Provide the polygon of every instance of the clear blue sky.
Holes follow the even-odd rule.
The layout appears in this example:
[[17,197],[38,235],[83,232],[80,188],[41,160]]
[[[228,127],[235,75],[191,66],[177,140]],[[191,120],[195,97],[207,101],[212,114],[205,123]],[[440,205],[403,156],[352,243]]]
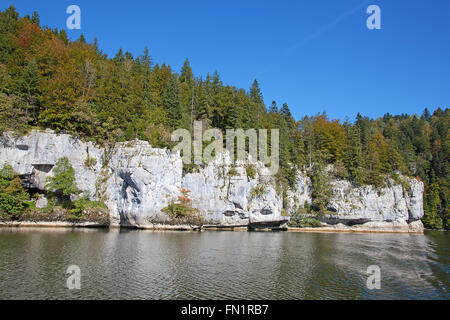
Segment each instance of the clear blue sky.
[[[248,89],[255,77],[260,83],[266,104],[274,100],[280,104],[287,102],[296,118],[324,111],[332,118],[354,118],[358,111],[371,117],[379,117],[388,111],[392,114],[411,113],[421,114],[425,107],[431,109],[450,107],[450,0],[375,0],[371,1],[355,0],[260,1],[248,0],[184,0],[144,1],[42,0],[38,1],[4,0],[0,6],[2,10],[13,4],[22,16],[38,10],[42,24],[55,28],[66,28],[66,8],[71,4],[79,4],[82,14],[82,31],[89,42],[97,37],[104,52],[112,56],[122,47],[137,56],[147,45],[155,62],[167,62],[178,72],[185,58],[189,58],[195,74],[204,76],[217,70],[225,83]],[[366,26],[366,9],[371,3],[381,7],[381,30],[368,30]],[[80,32],[67,30],[72,39],[78,38]]]

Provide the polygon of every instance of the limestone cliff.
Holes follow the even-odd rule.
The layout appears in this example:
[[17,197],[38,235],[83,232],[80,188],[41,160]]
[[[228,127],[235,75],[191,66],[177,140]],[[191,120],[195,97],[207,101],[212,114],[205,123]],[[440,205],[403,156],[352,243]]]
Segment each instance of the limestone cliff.
[[[21,177],[26,188],[44,191],[45,178],[52,174],[52,170],[57,160],[62,157],[68,157],[74,169],[78,188],[93,199],[103,199],[108,206],[113,224],[142,226],[154,223],[165,223],[168,218],[161,210],[180,195],[180,188],[191,190],[192,206],[198,209],[207,224],[226,226],[242,226],[262,224],[276,225],[284,222],[289,218],[282,214],[283,201],[277,190],[275,182],[264,165],[260,163],[254,164],[250,174],[249,167],[242,163],[233,164],[228,153],[222,154],[220,158],[190,173],[183,175],[183,164],[179,154],[165,149],[152,148],[147,142],[137,141],[118,143],[110,149],[105,149],[67,134],[55,134],[50,130],[44,131],[33,131],[28,135],[20,137],[12,133],[3,133],[0,139],[0,163],[8,162]],[[409,188],[391,183],[390,187],[378,190],[370,186],[355,188],[349,181],[339,180],[332,180],[333,193],[329,208],[334,213],[326,218],[331,222],[411,221],[420,219],[423,215],[422,199],[423,193],[423,184],[415,179],[408,179]],[[287,192],[287,212],[293,213],[306,203],[311,203],[311,180],[304,174],[298,171],[295,188]]]
[[[393,180],[389,179],[388,183],[389,187],[377,189],[373,186],[368,186],[356,187],[351,182],[344,180],[331,179],[332,196],[327,209],[333,213],[326,217],[327,223],[337,223],[342,222],[354,224],[372,221],[413,221],[420,220],[423,215],[423,197],[424,187],[423,183],[411,178],[403,177],[406,181],[406,186],[399,184],[395,184]],[[288,211],[295,212],[299,207],[303,207],[305,203],[312,204],[312,186],[311,179],[302,172],[297,172],[295,190],[288,190]]]

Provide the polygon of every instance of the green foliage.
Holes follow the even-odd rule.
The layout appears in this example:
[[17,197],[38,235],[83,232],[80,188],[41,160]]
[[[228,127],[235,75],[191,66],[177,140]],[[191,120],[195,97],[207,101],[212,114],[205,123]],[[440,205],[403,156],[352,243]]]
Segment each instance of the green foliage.
[[231,177],[234,176],[238,176],[238,173],[235,167],[233,165],[229,170],[227,174],[227,175]]
[[73,220],[81,220],[85,217],[84,216],[83,214],[86,209],[103,209],[107,210],[108,209],[106,205],[102,202],[100,201],[91,201],[86,197],[82,197],[72,202],[71,205],[70,213],[68,217]]
[[259,183],[251,190],[251,197],[252,199],[259,198],[263,196],[266,190],[265,184]]
[[63,196],[67,198],[71,194],[78,194],[78,189],[76,185],[75,175],[75,171],[71,165],[68,158],[59,158],[53,170],[53,176],[47,177],[46,185],[45,185],[48,190],[54,192]]
[[13,219],[17,218],[21,214],[28,208],[30,204],[29,200],[29,196],[23,188],[21,184],[20,179],[14,172],[12,167],[5,163],[0,170],[0,219]]
[[313,206],[315,210],[321,213],[326,212],[326,207],[330,201],[331,195],[331,188],[329,182],[329,178],[325,171],[324,164],[319,158],[317,162],[315,162],[311,179],[312,183],[312,188]]
[[422,220],[425,226],[425,227],[433,229],[440,229],[443,227],[443,223],[442,218],[438,215],[440,207],[439,186],[435,183],[430,185],[424,204],[425,214]]
[[2,188],[2,190],[8,187],[10,183],[14,178],[15,175],[13,169],[9,164],[5,163],[0,170],[0,188]]
[[255,166],[250,164],[246,166],[246,174],[250,179],[254,179],[256,176],[257,171],[256,170]]
[[182,111],[179,99],[179,87],[177,77],[174,75],[172,75],[169,80],[167,88],[164,93],[162,98],[162,102],[163,106],[167,111],[169,120],[169,124],[172,128],[176,128],[181,125]]
[[299,227],[313,227],[311,228],[319,227],[321,226],[321,222],[316,218],[312,217],[312,216],[299,213],[296,213],[291,219],[289,224],[290,226]]
[[97,160],[95,158],[91,157],[88,154],[88,157],[86,159],[84,164],[86,168],[90,168],[94,167],[97,163]]
[[191,207],[192,201],[189,197],[190,190],[179,188],[181,194],[178,198],[178,202],[171,201],[168,206],[163,208],[161,211],[167,214],[171,218],[173,222],[178,223],[185,223],[202,224],[202,218],[198,214],[198,209]]
[[166,213],[170,218],[178,219],[183,218],[195,212],[195,209],[192,208],[184,204],[174,203],[176,202],[170,202],[168,206],[163,208],[162,212]]

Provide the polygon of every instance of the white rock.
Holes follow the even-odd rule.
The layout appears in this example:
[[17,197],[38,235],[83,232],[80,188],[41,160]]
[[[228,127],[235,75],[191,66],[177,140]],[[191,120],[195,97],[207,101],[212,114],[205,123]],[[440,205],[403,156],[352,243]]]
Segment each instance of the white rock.
[[[390,186],[377,191],[375,187],[371,186],[354,187],[349,181],[341,180],[331,180],[332,195],[328,208],[336,213],[329,217],[337,221],[335,222],[357,220],[366,221],[412,221],[419,220],[423,215],[423,195],[424,187],[423,183],[415,179],[406,178],[410,188],[409,190],[404,190],[402,185],[395,185],[391,178],[389,182]],[[312,203],[312,197],[311,180],[303,172],[298,172],[296,179],[296,186],[295,190],[289,190],[288,195],[288,208],[289,212],[294,213],[306,203]]]
[[44,196],[40,196],[36,201],[35,206],[38,208],[43,208],[47,207],[48,203],[48,201],[46,197]]

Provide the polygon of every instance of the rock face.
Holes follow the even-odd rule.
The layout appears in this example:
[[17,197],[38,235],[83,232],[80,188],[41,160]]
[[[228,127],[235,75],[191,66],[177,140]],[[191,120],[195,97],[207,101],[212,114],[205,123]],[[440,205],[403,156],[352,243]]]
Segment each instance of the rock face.
[[167,150],[153,148],[146,142],[137,141],[125,143],[118,143],[111,152],[109,161],[103,175],[106,182],[105,197],[114,224],[139,225],[154,221],[163,222],[167,218],[161,213],[161,209],[167,206],[172,198],[180,194],[179,189],[181,185],[182,167],[182,161],[178,154],[172,153]]
[[[415,221],[423,217],[423,200],[424,184],[414,179],[406,178],[408,187],[406,190],[401,184],[395,184],[392,179],[387,182],[390,187],[383,188],[379,190],[372,186],[355,187],[349,181],[343,180],[331,180],[332,193],[331,200],[328,206],[329,210],[335,213],[324,218],[326,222],[332,224],[340,223],[355,224],[370,222]],[[288,206],[291,213],[295,211],[306,203],[312,204],[312,193],[311,180],[304,173],[298,172],[296,179],[296,190],[288,192]]]
[[[54,166],[59,158],[67,157],[75,170],[75,176],[78,188],[93,200],[104,200],[109,209],[113,225],[140,226],[167,222],[168,218],[161,210],[181,195],[180,188],[189,189],[193,207],[198,209],[207,224],[227,226],[243,226],[260,223],[281,223],[288,219],[281,216],[282,201],[275,191],[272,181],[266,177],[269,171],[262,165],[256,165],[256,173],[254,178],[248,178],[244,163],[233,166],[229,155],[225,153],[217,160],[196,172],[183,175],[182,170],[183,166],[180,154],[164,149],[152,148],[147,142],[137,141],[118,143],[112,148],[107,150],[96,147],[93,143],[85,142],[66,134],[56,134],[49,130],[44,132],[32,131],[28,136],[18,137],[11,133],[4,133],[0,140],[0,164],[8,162],[21,177],[25,187],[38,191],[45,192],[45,183],[47,176],[52,175]],[[259,194],[253,195],[253,189],[259,185],[261,191]],[[41,200],[38,205],[43,205]]]
[[[109,209],[113,225],[125,225],[142,226],[167,222],[168,218],[161,210],[181,195],[180,188],[189,189],[193,207],[198,209],[206,224],[221,226],[276,225],[283,224],[288,218],[282,214],[283,201],[277,190],[275,182],[269,174],[269,170],[261,163],[253,164],[251,169],[244,163],[232,163],[229,153],[225,152],[217,159],[194,172],[183,175],[183,164],[179,154],[165,149],[152,148],[148,143],[139,140],[123,143],[118,143],[110,149],[99,148],[90,142],[85,142],[66,134],[55,134],[50,130],[44,131],[34,131],[23,137],[16,136],[12,133],[4,133],[0,138],[0,164],[9,163],[20,176],[25,187],[44,193],[46,177],[53,174],[53,168],[58,158],[67,157],[74,169],[77,185],[84,195],[105,201]],[[352,221],[414,221],[423,217],[423,184],[414,179],[408,179],[410,189],[405,191],[401,185],[395,185],[378,191],[370,186],[354,188],[349,181],[337,180],[332,182],[333,194],[329,209],[336,213],[327,218],[337,223]],[[312,202],[311,180],[304,174],[298,171],[295,190],[288,190],[285,201],[288,212],[293,213],[305,204]],[[45,205],[44,201],[40,201],[39,206]]]
[[[233,165],[229,154],[225,151],[220,158],[210,163],[198,172],[186,174],[182,181],[183,188],[190,190],[194,208],[198,208],[210,224],[229,225],[242,225],[272,223],[283,221],[287,219],[281,216],[282,208],[282,198],[275,192],[274,182],[269,176],[269,170],[260,163],[255,164],[256,175],[252,178],[248,176],[245,164],[239,162]],[[259,193],[254,190],[259,190]]]

